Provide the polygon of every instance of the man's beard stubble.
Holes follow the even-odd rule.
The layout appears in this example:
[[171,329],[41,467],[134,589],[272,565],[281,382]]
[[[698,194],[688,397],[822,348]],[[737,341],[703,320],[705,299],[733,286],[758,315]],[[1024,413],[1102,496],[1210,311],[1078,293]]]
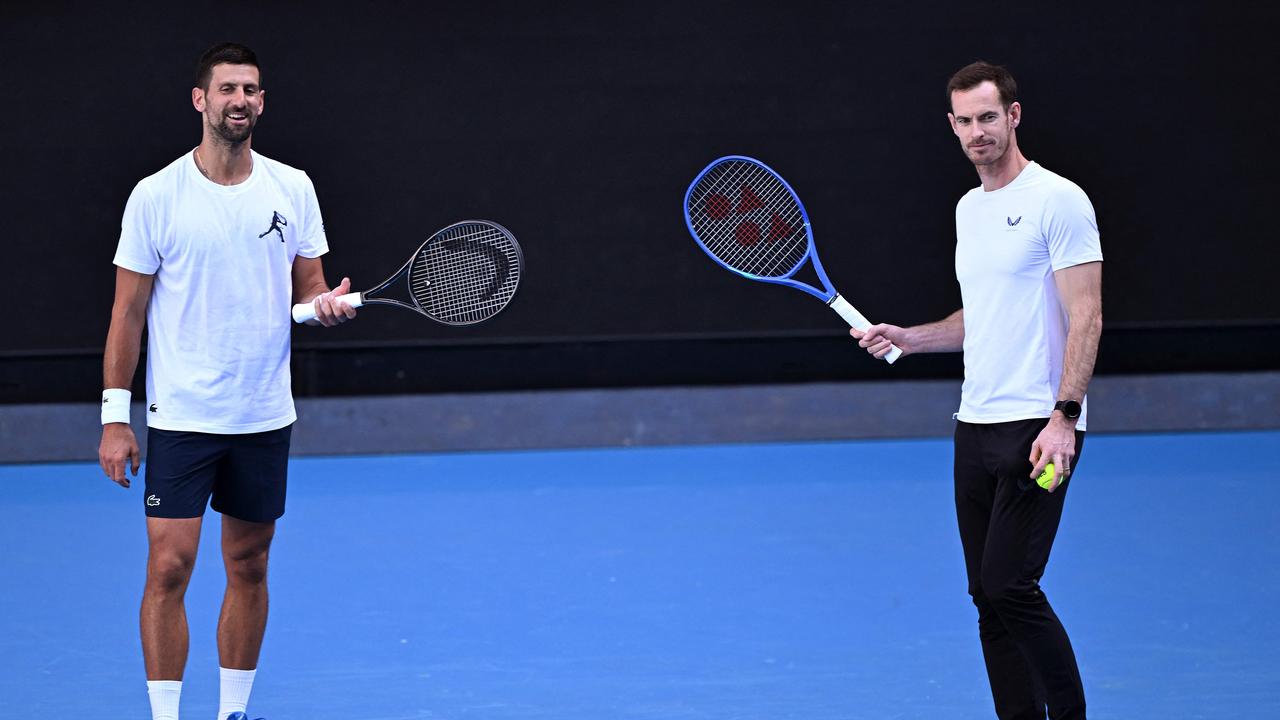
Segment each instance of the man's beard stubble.
[[232,128],[227,122],[225,115],[219,116],[218,121],[210,123],[212,129],[219,139],[229,144],[240,144],[250,139],[256,124],[256,116],[246,113],[246,117],[250,120],[244,128]]
[[999,162],[1008,151],[1008,145],[1006,144],[1002,147],[1000,141],[992,141],[991,146],[992,152],[984,158],[979,158],[966,151],[966,155],[975,166],[984,166],[993,165]]

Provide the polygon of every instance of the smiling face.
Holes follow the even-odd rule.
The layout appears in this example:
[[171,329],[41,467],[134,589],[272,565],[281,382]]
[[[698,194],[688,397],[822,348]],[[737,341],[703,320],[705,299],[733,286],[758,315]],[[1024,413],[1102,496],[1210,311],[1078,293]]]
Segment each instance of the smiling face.
[[250,138],[257,121],[263,111],[265,94],[260,85],[259,69],[255,65],[241,64],[219,64],[213,66],[207,88],[193,88],[193,103],[195,108],[203,114],[208,134],[229,144],[243,143]]
[[953,131],[959,139],[963,150],[975,166],[994,165],[1004,158],[1010,148],[1017,147],[1015,130],[1020,120],[1021,109],[1019,103],[1013,102],[1006,108],[1001,101],[1000,93],[994,82],[986,81],[970,89],[954,91],[951,96],[952,110],[948,115]]

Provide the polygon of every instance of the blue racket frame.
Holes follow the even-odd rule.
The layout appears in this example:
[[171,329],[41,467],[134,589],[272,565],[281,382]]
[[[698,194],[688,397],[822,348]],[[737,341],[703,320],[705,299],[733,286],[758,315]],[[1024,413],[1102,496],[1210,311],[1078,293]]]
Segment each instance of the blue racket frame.
[[[754,158],[737,155],[728,155],[713,161],[696,176],[687,189],[684,197],[683,210],[688,230],[700,248],[715,262],[726,269],[742,277],[753,280],[782,285],[801,290],[830,304],[837,294],[824,269],[817,253],[810,220],[804,205],[790,184],[768,165]],[[782,276],[762,276],[738,270],[724,263],[707,247],[694,227],[689,213],[690,205],[689,200],[694,189],[706,174],[720,165],[732,161],[746,162],[758,166],[776,178],[789,192],[800,210],[807,239],[807,250],[795,266]],[[791,278],[804,266],[806,259],[811,262],[825,291]]]

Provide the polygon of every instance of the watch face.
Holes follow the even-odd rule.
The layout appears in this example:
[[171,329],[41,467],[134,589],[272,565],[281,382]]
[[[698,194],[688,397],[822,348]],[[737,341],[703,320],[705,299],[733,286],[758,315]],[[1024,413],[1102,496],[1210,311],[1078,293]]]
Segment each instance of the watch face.
[[1081,407],[1080,403],[1073,400],[1066,400],[1058,403],[1056,408],[1062,411],[1065,417],[1072,419],[1078,418],[1081,413]]

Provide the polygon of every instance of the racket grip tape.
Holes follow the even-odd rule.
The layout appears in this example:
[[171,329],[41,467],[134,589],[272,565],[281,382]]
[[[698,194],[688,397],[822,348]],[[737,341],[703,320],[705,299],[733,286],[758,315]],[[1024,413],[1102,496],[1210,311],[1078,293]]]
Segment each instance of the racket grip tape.
[[[852,327],[863,332],[872,325],[862,314],[840,295],[836,294],[827,304]],[[898,347],[892,345],[890,350],[883,358],[887,363],[892,364],[901,356],[902,352]]]
[[[302,303],[294,305],[292,311],[292,315],[294,322],[301,324],[317,318],[314,299],[311,303]],[[345,302],[355,309],[363,305],[363,300],[362,293],[357,292],[343,295],[337,297],[334,299]]]

